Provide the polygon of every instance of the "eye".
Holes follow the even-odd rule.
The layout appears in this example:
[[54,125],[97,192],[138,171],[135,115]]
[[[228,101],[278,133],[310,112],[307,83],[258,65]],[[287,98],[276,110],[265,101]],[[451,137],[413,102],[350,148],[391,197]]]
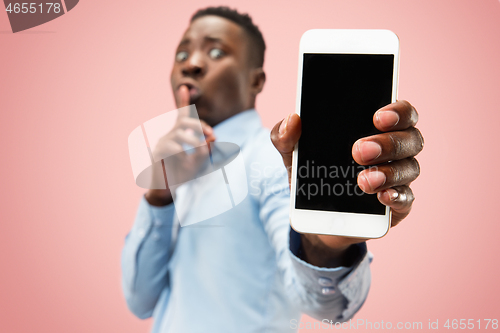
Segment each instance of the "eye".
[[224,56],[225,54],[225,52],[218,48],[214,48],[209,51],[209,56],[213,59],[218,59]]
[[187,60],[187,59],[189,55],[186,51],[181,51],[177,53],[175,58],[177,62],[182,62],[186,60]]

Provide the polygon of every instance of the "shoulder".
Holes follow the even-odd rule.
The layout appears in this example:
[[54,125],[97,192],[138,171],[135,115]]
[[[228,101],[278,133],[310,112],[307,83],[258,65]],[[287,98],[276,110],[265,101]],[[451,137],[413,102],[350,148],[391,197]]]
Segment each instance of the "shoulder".
[[247,139],[242,149],[245,159],[245,164],[253,166],[254,168],[273,167],[271,168],[285,169],[281,156],[272,143],[270,136],[270,130],[262,126],[256,133]]
[[266,128],[260,128],[253,136],[247,140],[242,148],[248,181],[252,189],[259,188],[258,194],[272,193],[274,194],[281,193],[286,196],[289,189],[287,172],[281,156],[272,143],[270,136],[270,130]]

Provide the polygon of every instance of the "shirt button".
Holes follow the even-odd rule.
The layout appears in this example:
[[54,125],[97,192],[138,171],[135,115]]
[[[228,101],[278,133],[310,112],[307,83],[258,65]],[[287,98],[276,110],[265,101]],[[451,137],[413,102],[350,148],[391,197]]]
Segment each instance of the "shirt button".
[[329,287],[333,286],[333,283],[331,279],[329,278],[324,277],[320,277],[318,280],[319,285],[323,287]]
[[158,232],[157,234],[156,232],[152,234],[152,236],[153,240],[157,241],[160,240],[160,236]]
[[138,230],[138,237],[142,239],[143,238],[145,237],[145,230],[141,228],[141,229]]
[[155,219],[154,221],[154,225],[157,227],[161,227],[163,224],[163,222],[159,219]]
[[331,295],[335,293],[335,289],[334,288],[330,288],[326,287],[324,288],[322,288],[322,294],[327,295]]

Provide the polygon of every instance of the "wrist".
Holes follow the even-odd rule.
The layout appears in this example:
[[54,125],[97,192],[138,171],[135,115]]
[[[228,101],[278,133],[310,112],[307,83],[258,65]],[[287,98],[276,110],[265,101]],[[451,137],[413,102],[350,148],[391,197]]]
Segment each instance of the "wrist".
[[[344,242],[339,242],[335,246],[327,245],[317,235],[309,234],[301,234],[302,259],[311,264],[318,267],[333,268],[341,266],[348,267],[352,265],[356,258],[355,254],[353,252],[357,250],[352,245],[352,243],[345,244]],[[329,236],[333,238],[337,236]]]
[[153,189],[151,189],[146,192],[145,197],[149,204],[155,206],[165,206],[172,203],[173,201],[172,196],[169,190]]

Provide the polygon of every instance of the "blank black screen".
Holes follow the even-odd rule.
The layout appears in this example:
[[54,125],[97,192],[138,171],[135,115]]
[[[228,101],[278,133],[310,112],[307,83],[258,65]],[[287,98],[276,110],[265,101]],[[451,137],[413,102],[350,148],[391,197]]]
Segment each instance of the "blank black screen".
[[364,54],[304,54],[303,63],[301,105],[302,134],[298,143],[298,159],[295,209],[334,211],[385,215],[385,206],[380,203],[375,195],[364,194],[357,185],[357,174],[364,168],[353,161],[352,154],[352,147],[355,141],[362,137],[380,133],[373,125],[373,115],[375,111],[391,102],[394,55]]

